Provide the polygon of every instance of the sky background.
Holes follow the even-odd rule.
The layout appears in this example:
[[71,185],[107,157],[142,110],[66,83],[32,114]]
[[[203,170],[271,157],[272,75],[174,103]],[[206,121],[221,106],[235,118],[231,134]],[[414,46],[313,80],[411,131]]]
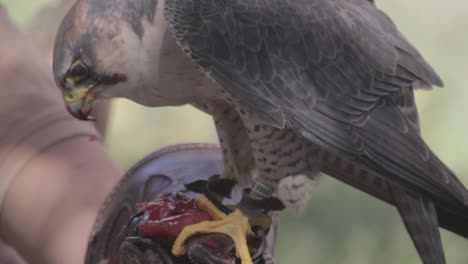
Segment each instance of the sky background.
[[[327,177],[322,177],[314,186],[311,200],[305,213],[300,216],[293,216],[287,213],[283,214],[277,250],[279,263],[368,264],[421,263],[395,209],[383,203]],[[439,0],[378,0],[378,6],[392,18],[406,37],[413,43],[436,70],[445,82],[445,88],[416,92],[421,119],[423,136],[431,147],[446,164],[454,170],[468,187],[468,85],[468,1],[462,0],[443,1]],[[106,142],[111,155],[120,166],[127,168],[149,153],[160,147],[171,144],[186,142],[216,142],[216,134],[210,117],[188,106],[173,108],[165,108],[153,109],[140,106],[125,100],[117,100],[113,104]],[[38,0],[0,0],[9,10],[13,19],[27,30],[32,17],[42,8],[54,1]],[[468,263],[468,241],[442,230],[442,235],[448,263]]]

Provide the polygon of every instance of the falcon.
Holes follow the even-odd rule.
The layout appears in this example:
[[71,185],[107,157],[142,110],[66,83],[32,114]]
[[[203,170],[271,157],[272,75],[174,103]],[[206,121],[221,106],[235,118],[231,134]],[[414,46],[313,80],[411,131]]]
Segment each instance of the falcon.
[[252,263],[245,238],[255,221],[254,216],[279,208],[278,200],[290,210],[300,211],[309,197],[310,183],[320,172],[324,172],[396,206],[423,262],[431,264],[445,263],[438,225],[468,238],[468,192],[454,174],[429,148],[421,137],[414,90],[443,86],[442,80],[422,56],[398,30],[390,18],[376,7],[372,1],[357,0],[78,0],[63,20],[55,43],[53,67],[55,79],[62,92],[68,111],[77,118],[87,120],[94,100],[123,97],[150,107],[191,104],[213,116],[223,153],[224,168],[221,179],[234,179],[245,188],[244,196],[234,211],[222,212],[208,200],[203,204],[216,220],[185,227],[172,247],[173,255],[184,255],[186,239],[199,233],[225,233],[234,241],[237,254],[243,264]]

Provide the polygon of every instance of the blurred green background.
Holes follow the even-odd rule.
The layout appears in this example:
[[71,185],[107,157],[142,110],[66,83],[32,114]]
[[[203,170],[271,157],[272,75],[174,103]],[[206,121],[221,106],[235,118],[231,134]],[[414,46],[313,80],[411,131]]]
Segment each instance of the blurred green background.
[[[405,263],[420,263],[418,256],[403,226],[395,209],[365,195],[327,177],[322,177],[313,189],[312,199],[305,213],[300,216],[292,216],[287,213],[283,214],[277,250],[278,263],[384,264]],[[423,136],[434,150],[460,177],[468,187],[468,88],[464,86],[468,83],[468,1],[462,0],[443,1],[439,0],[377,0],[378,6],[392,17],[401,30],[422,53],[444,79],[446,88],[435,90],[431,92],[421,91],[417,93],[418,103],[421,116]],[[216,142],[216,135],[210,117],[189,107],[151,109],[142,107],[124,100],[118,100],[112,106],[111,116],[107,136],[107,145],[114,160],[126,169],[145,155],[162,146],[175,143],[200,141]],[[47,4],[53,3],[48,0],[0,0],[9,10],[12,17],[27,30],[31,30],[30,20]],[[468,263],[468,241],[447,232],[442,232],[448,263]]]

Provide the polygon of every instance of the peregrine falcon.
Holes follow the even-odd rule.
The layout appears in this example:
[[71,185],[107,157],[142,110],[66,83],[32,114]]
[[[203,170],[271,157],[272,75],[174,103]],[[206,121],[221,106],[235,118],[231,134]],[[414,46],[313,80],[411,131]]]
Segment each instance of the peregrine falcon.
[[251,263],[245,243],[245,234],[249,232],[251,210],[264,213],[276,196],[286,207],[299,211],[308,199],[309,182],[322,171],[395,205],[424,263],[445,264],[438,224],[468,238],[468,192],[454,174],[438,159],[421,138],[418,115],[413,92],[419,88],[430,89],[434,86],[443,86],[443,82],[422,56],[398,30],[390,18],[377,8],[372,1],[359,0],[78,0],[63,20],[56,41],[53,66],[55,79],[63,94],[68,111],[78,119],[88,119],[93,100],[124,97],[147,106],[159,106],[191,104],[213,116],[224,155],[223,178],[235,178],[247,190],[238,208],[228,215],[213,211],[219,220],[205,225],[190,226],[180,235],[173,248],[173,254],[184,254],[184,243],[189,236],[198,233],[223,232],[232,237],[242,263]]

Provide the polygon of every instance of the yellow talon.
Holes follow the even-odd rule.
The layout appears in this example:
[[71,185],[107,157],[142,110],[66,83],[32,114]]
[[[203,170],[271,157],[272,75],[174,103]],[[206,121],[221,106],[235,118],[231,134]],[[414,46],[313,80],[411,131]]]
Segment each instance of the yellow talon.
[[185,242],[191,237],[198,234],[217,233],[222,233],[227,235],[234,241],[237,256],[241,259],[241,264],[252,264],[252,262],[247,244],[246,235],[250,228],[249,221],[247,217],[239,210],[237,209],[229,215],[224,214],[205,197],[203,196],[196,197],[197,206],[208,213],[213,217],[214,221],[204,221],[193,225],[187,226],[184,228],[177,238],[172,248],[172,254],[176,256],[183,256],[186,252]]
[[226,214],[221,211],[206,197],[202,195],[201,195],[195,198],[195,204],[202,210],[208,213],[215,221],[218,220],[223,220],[226,216]]

